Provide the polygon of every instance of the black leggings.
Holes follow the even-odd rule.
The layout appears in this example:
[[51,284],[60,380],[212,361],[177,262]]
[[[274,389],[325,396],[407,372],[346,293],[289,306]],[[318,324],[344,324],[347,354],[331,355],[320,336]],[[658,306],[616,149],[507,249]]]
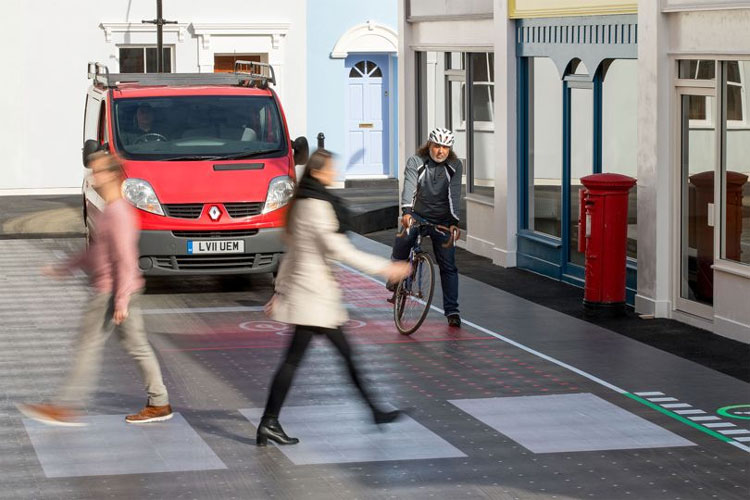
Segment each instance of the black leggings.
[[288,347],[283,361],[274,377],[263,417],[272,418],[277,418],[288,392],[297,369],[305,353],[314,334],[322,334],[327,337],[343,357],[346,363],[351,379],[370,408],[375,410],[375,406],[360,379],[356,367],[353,362],[351,348],[341,328],[332,329],[312,326],[297,325],[291,342]]

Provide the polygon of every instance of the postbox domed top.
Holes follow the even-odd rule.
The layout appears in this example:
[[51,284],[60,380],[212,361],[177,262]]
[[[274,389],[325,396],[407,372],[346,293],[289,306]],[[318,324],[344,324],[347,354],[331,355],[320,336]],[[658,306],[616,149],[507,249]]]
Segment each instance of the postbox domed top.
[[636,184],[636,179],[621,174],[613,173],[602,173],[585,176],[580,179],[582,184],[588,189],[604,189],[627,190]]

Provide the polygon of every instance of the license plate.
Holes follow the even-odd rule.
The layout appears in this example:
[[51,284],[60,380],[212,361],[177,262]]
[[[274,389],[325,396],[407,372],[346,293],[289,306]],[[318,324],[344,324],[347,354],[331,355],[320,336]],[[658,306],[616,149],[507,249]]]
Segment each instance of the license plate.
[[244,253],[244,240],[231,240],[193,241],[191,240],[187,242],[187,254],[225,254]]

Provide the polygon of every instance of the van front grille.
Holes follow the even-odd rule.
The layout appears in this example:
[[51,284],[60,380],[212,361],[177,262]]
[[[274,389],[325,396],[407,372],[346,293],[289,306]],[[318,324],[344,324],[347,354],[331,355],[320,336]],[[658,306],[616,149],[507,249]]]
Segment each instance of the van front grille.
[[192,219],[196,219],[200,217],[203,209],[203,204],[197,203],[199,204],[165,204],[164,206],[167,216],[175,218]]
[[154,264],[158,268],[173,270],[184,271],[197,270],[201,271],[208,270],[221,270],[228,271],[235,270],[239,271],[271,265],[273,263],[275,254],[271,253],[258,254],[220,255],[164,256],[159,256],[153,257]]
[[252,236],[258,233],[258,229],[250,229],[246,230],[176,230],[171,233],[176,237],[184,238],[207,239],[230,238],[238,238]]
[[257,215],[261,213],[264,203],[260,202],[243,202],[239,203],[224,203],[224,206],[231,218],[242,218]]

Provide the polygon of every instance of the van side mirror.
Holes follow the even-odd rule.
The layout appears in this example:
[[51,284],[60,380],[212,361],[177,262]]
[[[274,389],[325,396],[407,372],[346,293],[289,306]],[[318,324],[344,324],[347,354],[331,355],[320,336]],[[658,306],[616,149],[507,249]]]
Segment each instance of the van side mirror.
[[88,157],[93,153],[99,150],[100,146],[98,141],[91,139],[87,139],[84,143],[82,151],[82,157],[83,165],[88,168]]
[[293,141],[292,145],[294,152],[294,157],[295,165],[304,165],[307,161],[309,157],[309,146],[306,137],[300,136]]

